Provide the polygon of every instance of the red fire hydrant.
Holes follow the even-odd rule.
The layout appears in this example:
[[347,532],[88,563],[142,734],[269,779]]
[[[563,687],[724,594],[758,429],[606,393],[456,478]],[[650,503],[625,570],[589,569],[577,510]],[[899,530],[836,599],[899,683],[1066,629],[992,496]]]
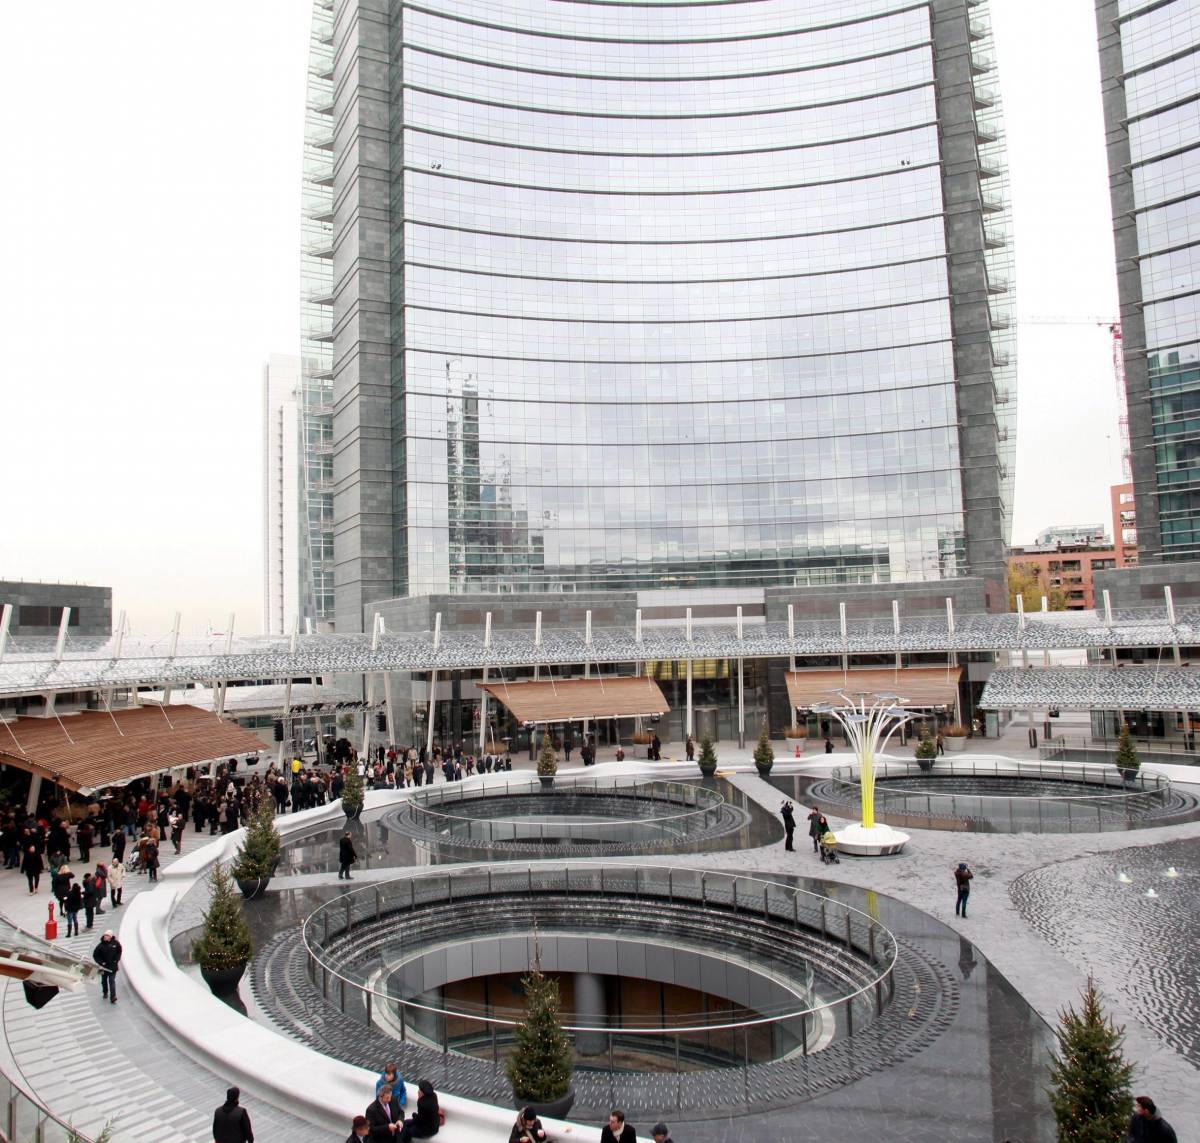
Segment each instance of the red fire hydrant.
[[53,902],[48,902],[48,919],[45,926],[45,939],[49,941],[57,938],[58,934],[58,925],[55,916],[55,907]]

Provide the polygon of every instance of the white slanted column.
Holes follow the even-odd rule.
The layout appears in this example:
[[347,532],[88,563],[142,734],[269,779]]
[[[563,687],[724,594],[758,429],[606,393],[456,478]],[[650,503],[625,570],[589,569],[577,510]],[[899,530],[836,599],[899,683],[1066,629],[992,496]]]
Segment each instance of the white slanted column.
[[1181,652],[1176,625],[1176,615],[1173,600],[1173,594],[1171,586],[1164,586],[1164,600],[1166,608],[1167,618],[1172,630],[1172,644],[1175,667],[1181,667]]
[[[486,751],[488,718],[488,692],[480,687],[480,718],[479,741],[479,752],[481,756]],[[482,672],[482,683],[486,684],[490,673],[486,664]]]
[[[366,671],[365,675],[366,691],[366,708],[364,714],[364,725],[360,761],[369,762],[373,714],[373,709],[375,702],[376,672]],[[381,616],[377,611],[373,618],[371,651],[373,656],[379,649],[383,621]],[[295,642],[295,636],[293,636],[293,647]]]
[[737,717],[739,748],[745,748],[745,724],[743,660],[739,657],[737,661],[737,678],[736,682],[738,710]]
[[694,734],[693,715],[693,662],[690,657],[686,662],[686,702],[685,735],[690,737]]
[[13,609],[11,604],[4,604],[2,614],[0,614],[0,660],[2,660],[4,655],[9,636]]
[[[172,664],[176,656],[181,620],[181,613],[177,612],[174,615],[174,621],[169,646],[168,658]],[[163,692],[163,708],[168,707],[171,699],[172,687],[169,681],[165,681]],[[65,635],[65,631],[60,633],[60,648]]]
[[[589,608],[585,614],[585,646],[588,648],[584,663],[584,679],[590,678],[590,652],[592,644],[592,612]],[[582,736],[581,749],[588,743],[589,720],[585,717],[582,721]]]
[[428,754],[432,755],[434,731],[434,722],[438,671],[435,669],[430,672],[426,749]]

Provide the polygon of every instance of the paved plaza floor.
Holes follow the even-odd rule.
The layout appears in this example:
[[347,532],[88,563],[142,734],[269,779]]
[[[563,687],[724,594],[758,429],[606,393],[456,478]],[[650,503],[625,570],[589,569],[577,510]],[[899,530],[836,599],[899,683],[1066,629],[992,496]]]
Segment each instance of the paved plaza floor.
[[[746,1143],[806,1135],[859,1140],[927,1138],[932,1134],[968,1140],[991,1140],[994,1114],[1024,1128],[1016,1139],[1045,1139],[1043,1046],[1062,1006],[1076,1000],[1089,972],[1094,974],[1110,1010],[1127,1031],[1127,1053],[1141,1069],[1136,1087],[1153,1095],[1183,1140],[1200,1132],[1200,1017],[1196,997],[1196,917],[1200,899],[1200,822],[1121,833],[1045,835],[914,830],[907,850],[896,858],[844,859],[838,866],[822,867],[799,835],[794,854],[775,844],[737,852],[656,857],[654,861],[810,878],[833,894],[873,890],[911,909],[889,918],[900,936],[942,963],[956,983],[962,1035],[981,1028],[977,1040],[943,1038],[897,1067],[887,1067],[787,1111],[686,1123],[673,1133],[676,1143]],[[61,994],[40,1011],[27,1007],[19,984],[0,984],[3,1069],[56,1112],[91,1133],[112,1119],[118,1141],[209,1142],[211,1118],[228,1082],[188,1055],[188,1045],[166,1036],[124,980],[118,1005],[103,1004],[96,988]],[[246,1084],[245,1099],[259,1140],[317,1143],[331,1137]],[[27,896],[24,878],[12,870],[0,876],[0,911],[23,928],[40,934],[46,918],[49,877],[38,897]],[[277,879],[271,893],[337,893],[336,874],[318,864]],[[778,772],[807,778],[850,756],[843,750],[828,759],[812,745],[798,764],[780,743]],[[740,771],[729,780],[768,812],[777,811],[783,795],[752,772]],[[969,919],[955,918],[952,868],[959,860],[969,861],[976,872]],[[588,772],[695,776],[695,770],[671,761],[656,764],[630,759],[622,765],[604,764]],[[92,932],[59,944],[88,956],[106,926],[119,930],[123,910],[108,910]],[[744,751],[718,746],[723,768],[748,764],[750,745]],[[126,899],[155,889],[136,873],[127,879]],[[1003,752],[1029,759],[1023,728]],[[188,829],[185,856],[211,840]],[[364,879],[394,876],[386,866],[363,871]],[[893,1113],[899,1105],[925,1108],[923,1115]],[[1007,1025],[1005,1013],[1020,1013],[1021,1027]],[[1181,767],[1172,776],[1187,782],[1193,772]],[[176,859],[164,851],[164,869]]]

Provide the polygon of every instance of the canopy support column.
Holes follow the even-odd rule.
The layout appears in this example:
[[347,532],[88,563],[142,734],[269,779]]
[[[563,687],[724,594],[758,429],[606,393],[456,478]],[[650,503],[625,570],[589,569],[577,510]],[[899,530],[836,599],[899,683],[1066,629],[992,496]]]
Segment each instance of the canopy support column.
[[690,658],[686,662],[686,703],[685,736],[690,737],[694,734],[693,715],[693,664]]
[[743,749],[745,745],[745,720],[744,697],[744,682],[743,659],[737,658],[737,696],[738,706],[737,723],[739,748]]
[[430,674],[430,682],[428,706],[428,719],[426,749],[428,755],[432,756],[434,730],[434,721],[436,697],[437,679],[438,672],[435,668]]

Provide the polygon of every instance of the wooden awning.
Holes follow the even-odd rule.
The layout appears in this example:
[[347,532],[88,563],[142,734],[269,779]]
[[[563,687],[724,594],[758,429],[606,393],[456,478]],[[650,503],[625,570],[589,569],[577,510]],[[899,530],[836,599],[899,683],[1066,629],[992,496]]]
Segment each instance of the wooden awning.
[[838,670],[816,670],[787,672],[785,678],[792,707],[804,710],[823,703],[837,702],[839,690],[854,699],[859,692],[895,694],[899,696],[904,707],[911,709],[952,708],[955,704],[962,667],[922,667]]
[[661,715],[670,709],[660,688],[654,680],[644,677],[607,677],[601,678],[511,683],[493,683],[479,684],[490,696],[509,709],[520,723],[564,722],[621,717]]
[[258,736],[197,707],[147,705],[108,711],[85,711],[56,718],[21,717],[0,727],[0,761],[52,780],[69,790],[84,793],[167,770],[258,750],[262,744]]

